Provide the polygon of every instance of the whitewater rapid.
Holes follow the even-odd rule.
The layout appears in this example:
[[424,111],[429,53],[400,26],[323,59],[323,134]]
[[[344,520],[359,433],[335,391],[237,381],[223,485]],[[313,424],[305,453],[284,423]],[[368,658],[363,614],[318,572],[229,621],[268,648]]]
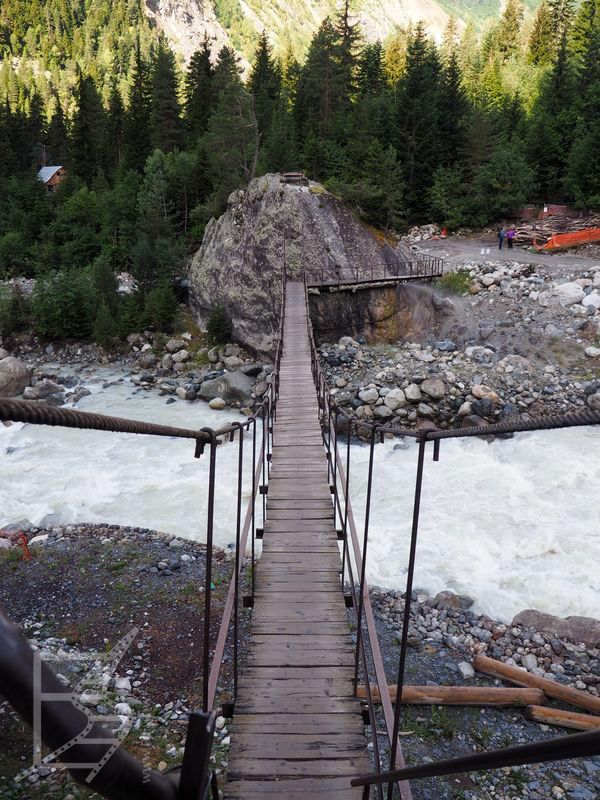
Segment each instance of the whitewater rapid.
[[[491,442],[474,439],[442,441],[440,462],[426,459],[415,578],[415,586],[431,594],[446,588],[475,598],[475,610],[506,621],[526,607],[564,616],[575,614],[600,617],[598,501],[600,494],[600,430],[573,429],[522,434],[512,439]],[[37,525],[50,514],[54,523],[105,522],[156,529],[203,541],[206,533],[208,457],[195,459],[193,441],[16,424],[0,428],[0,526],[26,518]],[[416,466],[417,446],[390,441],[375,447],[375,475],[370,526],[368,566],[368,582],[384,587],[401,589],[405,584]],[[191,428],[216,427],[240,418],[236,411],[213,412],[205,403],[180,401],[168,404],[165,397],[139,389],[108,371],[98,371],[85,381],[92,394],[79,402],[76,408]],[[216,484],[215,543],[224,547],[235,541],[235,484],[237,472],[237,445],[226,443],[219,448]],[[368,447],[352,446],[351,495],[360,532],[366,491]],[[244,496],[249,497],[251,479],[248,461],[244,476]]]

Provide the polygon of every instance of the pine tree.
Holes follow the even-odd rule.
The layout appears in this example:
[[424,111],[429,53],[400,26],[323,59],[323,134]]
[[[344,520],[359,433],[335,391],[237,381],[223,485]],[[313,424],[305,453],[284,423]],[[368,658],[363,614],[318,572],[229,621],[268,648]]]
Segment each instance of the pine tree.
[[384,65],[384,53],[383,48],[380,42],[366,45],[362,51],[359,58],[357,74],[357,87],[359,96],[363,97],[368,96],[376,96],[382,94],[386,88],[386,77]]
[[103,139],[105,127],[105,118],[99,95],[93,80],[89,77],[85,77],[80,73],[77,86],[76,99],[77,106],[72,125],[70,141],[70,165],[75,175],[87,182],[91,181],[103,167]]
[[459,44],[459,33],[457,21],[454,17],[450,17],[444,31],[440,52],[441,59],[444,65],[448,65],[451,57],[456,54]]
[[338,101],[342,92],[342,86],[338,64],[338,34],[330,19],[326,18],[313,38],[299,78],[294,112],[296,127],[302,142],[311,136],[326,137],[333,133],[334,113],[339,108]]
[[124,162],[127,169],[142,171],[147,158],[151,150],[150,125],[150,89],[148,71],[148,67],[142,56],[139,38],[135,46],[134,57],[130,75],[131,84],[124,123]]
[[552,15],[547,0],[542,0],[538,7],[529,39],[528,48],[528,58],[529,62],[536,65],[545,66],[551,62],[553,53],[552,38],[553,32]]
[[233,88],[241,88],[239,60],[234,50],[224,45],[219,52],[214,71],[213,82],[215,101],[218,101],[219,97],[222,92],[226,92]]
[[51,117],[46,138],[47,145],[46,150],[46,160],[47,164],[64,165],[67,159],[68,137],[64,116],[61,105],[56,98],[54,107],[54,111]]
[[396,149],[405,171],[407,204],[413,219],[418,219],[427,212],[427,194],[439,156],[438,126],[439,122],[438,85],[440,73],[440,63],[435,48],[427,36],[423,25],[419,23],[410,39],[407,52],[406,70],[399,84],[396,109]]
[[272,56],[272,49],[264,30],[259,39],[253,65],[248,84],[248,88],[254,97],[256,117],[259,129],[263,139],[270,129],[273,112],[281,90],[281,71]]
[[442,72],[439,99],[439,165],[444,166],[454,166],[464,157],[467,104],[466,96],[462,87],[462,80],[456,52],[452,52]]
[[176,69],[175,56],[165,40],[161,38],[158,47],[153,67],[151,83],[151,140],[153,147],[158,148],[167,153],[182,146],[182,122],[178,98],[178,82]]
[[505,8],[500,20],[496,35],[495,48],[505,61],[516,54],[520,47],[521,34],[524,15],[524,8],[522,0],[507,0]]
[[115,334],[115,324],[109,308],[105,302],[101,302],[93,326],[92,337],[95,343],[104,348],[108,348]]
[[124,160],[125,136],[125,112],[121,95],[114,81],[110,91],[106,121],[106,129],[105,158],[107,170],[112,173],[120,169]]
[[340,99],[343,105],[342,111],[347,110],[356,93],[356,76],[358,56],[360,49],[361,37],[358,23],[351,21],[350,0],[343,0],[343,5],[335,21],[335,29],[338,35],[337,52]]
[[209,118],[215,104],[215,99],[213,85],[213,71],[208,37],[206,33],[201,48],[192,55],[185,79],[185,118],[189,132],[192,138],[197,138],[206,132]]

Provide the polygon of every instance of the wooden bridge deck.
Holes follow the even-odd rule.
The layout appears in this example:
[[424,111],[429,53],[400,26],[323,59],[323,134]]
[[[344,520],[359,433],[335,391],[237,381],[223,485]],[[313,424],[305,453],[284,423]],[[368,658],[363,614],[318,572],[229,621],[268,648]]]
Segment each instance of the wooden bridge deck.
[[312,375],[303,283],[288,283],[279,397],[273,433],[273,453],[262,554],[257,570],[255,603],[252,618],[252,641],[248,664],[240,680],[233,725],[225,798],[239,800],[274,797],[284,800],[307,800],[314,797],[351,800],[362,798],[362,789],[349,786],[351,777],[371,772],[359,703],[353,692],[354,654],[340,582],[341,563],[334,524],[332,500],[328,485],[327,462],[320,429],[317,397]]

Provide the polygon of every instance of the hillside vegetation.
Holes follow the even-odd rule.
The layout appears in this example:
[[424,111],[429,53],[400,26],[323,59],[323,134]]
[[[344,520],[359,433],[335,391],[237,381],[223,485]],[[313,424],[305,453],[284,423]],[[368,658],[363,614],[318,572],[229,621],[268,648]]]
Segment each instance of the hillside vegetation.
[[[242,80],[236,52],[224,46],[213,64],[207,40],[183,74],[167,42],[148,27],[130,25],[140,11],[133,2],[113,15],[109,0],[90,4],[107,24],[95,29],[88,14],[78,18],[73,0],[54,1],[55,19],[40,15],[37,32],[23,25],[3,35],[4,47],[21,48],[22,60],[5,58],[0,69],[0,141],[4,173],[0,188],[0,277],[67,274],[85,296],[90,279],[96,288],[97,300],[79,306],[78,331],[91,336],[99,310],[104,340],[111,325],[121,336],[142,324],[167,325],[173,304],[169,281],[183,270],[186,255],[198,248],[207,220],[223,211],[229,193],[261,173],[301,169],[349,203],[364,220],[378,228],[400,231],[409,223],[434,220],[450,226],[490,224],[522,204],[564,200],[583,206],[600,206],[600,179],[595,164],[600,135],[600,0],[584,0],[577,11],[570,0],[543,1],[528,34],[523,23],[524,8],[519,0],[509,0],[500,21],[479,41],[472,27],[461,33],[451,21],[440,46],[433,44],[422,25],[397,33],[384,43],[367,44],[347,4],[321,24],[301,65],[290,52],[276,60],[266,34],[260,37],[248,79]],[[35,177],[42,160],[66,166],[68,179],[52,194]],[[123,301],[116,296],[114,274],[124,270],[134,273],[141,291]],[[21,325],[22,306],[4,298],[3,330]],[[44,284],[66,302],[58,277]],[[60,309],[52,308],[52,331],[60,327]],[[17,0],[2,5],[5,23]],[[63,30],[63,16],[72,27]]]

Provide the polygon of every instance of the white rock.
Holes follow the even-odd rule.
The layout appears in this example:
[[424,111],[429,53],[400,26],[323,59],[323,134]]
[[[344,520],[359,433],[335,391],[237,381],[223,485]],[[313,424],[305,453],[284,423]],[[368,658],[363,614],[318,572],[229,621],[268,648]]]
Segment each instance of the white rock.
[[224,399],[220,397],[216,397],[209,401],[208,405],[212,409],[217,410],[221,410],[226,407],[226,403]]
[[463,678],[467,679],[468,678],[473,678],[475,674],[475,670],[471,664],[467,662],[460,662],[458,665],[458,669],[461,674]]
[[600,309],[600,295],[598,291],[594,291],[584,297],[582,301],[582,305],[586,307],[592,306],[596,309]]
[[394,388],[389,391],[385,397],[384,402],[385,406],[394,411],[403,406],[406,405],[406,397],[404,391],[399,388]]
[[186,349],[182,349],[173,354],[172,358],[174,363],[182,363],[190,359],[190,354]]
[[129,692],[132,688],[130,679],[126,677],[121,678],[115,678],[115,690],[123,690]]
[[379,391],[375,388],[368,388],[360,390],[358,394],[358,398],[364,403],[373,404],[379,399]]
[[567,307],[581,302],[585,295],[583,288],[578,284],[574,282],[568,282],[566,283],[560,284],[552,290],[550,298],[550,304],[555,302],[564,307]]
[[49,539],[49,535],[47,534],[41,534],[34,537],[30,540],[29,541],[29,545],[33,545],[38,544],[42,545],[46,543]]
[[412,403],[417,403],[421,401],[421,392],[419,387],[417,384],[411,383],[404,389],[404,393],[407,400]]
[[79,702],[83,705],[87,707],[94,707],[98,705],[101,701],[101,696],[97,693],[85,691],[80,695]]
[[530,671],[538,667],[538,662],[536,656],[532,654],[528,654],[521,657],[521,663],[526,669]]
[[117,715],[128,717],[132,716],[133,712],[131,707],[126,702],[120,702],[115,705],[114,710]]

